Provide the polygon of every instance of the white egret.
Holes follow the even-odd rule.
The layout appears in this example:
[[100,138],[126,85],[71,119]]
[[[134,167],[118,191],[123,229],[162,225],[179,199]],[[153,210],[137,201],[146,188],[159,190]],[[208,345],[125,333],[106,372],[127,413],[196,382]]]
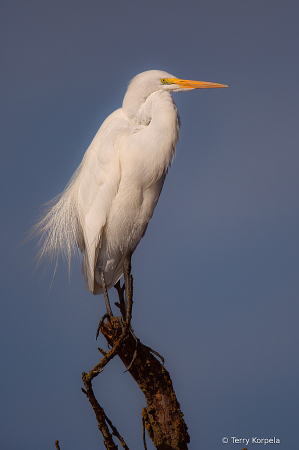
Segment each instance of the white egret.
[[220,84],[179,79],[163,71],[149,70],[136,76],[129,85],[121,108],[112,113],[103,123],[85,154],[83,160],[64,191],[54,202],[42,220],[36,226],[35,231],[41,235],[41,246],[40,257],[47,253],[52,257],[62,253],[67,257],[69,263],[74,250],[79,248],[83,255],[82,270],[87,290],[94,294],[103,294],[103,284],[109,289],[116,284],[124,272],[124,262],[130,267],[131,256],[145,232],[159,198],[168,168],[173,159],[179,135],[180,119],[176,105],[170,92],[207,88],[222,88],[228,86]]

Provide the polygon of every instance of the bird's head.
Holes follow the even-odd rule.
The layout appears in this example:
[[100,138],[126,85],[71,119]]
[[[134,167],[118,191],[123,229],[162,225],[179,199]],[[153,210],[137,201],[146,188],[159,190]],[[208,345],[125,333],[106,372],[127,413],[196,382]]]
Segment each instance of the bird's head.
[[196,89],[217,88],[223,88],[228,86],[222,84],[190,80],[180,79],[166,72],[157,70],[151,70],[139,74],[132,79],[128,87],[128,89],[123,102],[123,108],[131,117],[135,115],[140,106],[144,104],[144,103],[152,93],[159,91],[178,92]]
[[156,91],[163,90],[175,92],[195,89],[218,88],[223,88],[229,86],[221,84],[208,82],[180,79],[166,72],[157,70],[150,70],[139,74],[131,80],[128,89],[133,91],[142,93],[146,97],[151,93]]

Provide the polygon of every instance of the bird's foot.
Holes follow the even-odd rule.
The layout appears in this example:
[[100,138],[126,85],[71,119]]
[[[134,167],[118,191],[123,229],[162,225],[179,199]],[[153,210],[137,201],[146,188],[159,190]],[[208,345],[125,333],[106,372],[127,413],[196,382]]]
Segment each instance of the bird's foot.
[[96,337],[96,341],[97,339],[98,338],[101,327],[103,324],[105,319],[107,318],[109,321],[111,317],[113,317],[113,314],[112,316],[108,314],[109,313],[105,313],[101,319],[100,320],[97,328]]
[[103,323],[106,318],[109,320],[113,315],[108,295],[105,278],[104,273],[102,270],[100,273],[103,291],[104,296],[105,300],[106,309],[107,311],[100,320],[98,325],[96,335],[96,339],[97,339],[99,335],[100,329]]

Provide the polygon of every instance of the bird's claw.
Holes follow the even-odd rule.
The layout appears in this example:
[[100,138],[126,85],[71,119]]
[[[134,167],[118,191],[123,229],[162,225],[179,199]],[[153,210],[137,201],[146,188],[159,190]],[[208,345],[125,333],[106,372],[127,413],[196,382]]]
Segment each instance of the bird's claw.
[[105,319],[107,318],[109,320],[111,316],[107,313],[106,312],[100,320],[97,328],[96,337],[96,341],[97,339],[98,338],[101,327],[103,324]]

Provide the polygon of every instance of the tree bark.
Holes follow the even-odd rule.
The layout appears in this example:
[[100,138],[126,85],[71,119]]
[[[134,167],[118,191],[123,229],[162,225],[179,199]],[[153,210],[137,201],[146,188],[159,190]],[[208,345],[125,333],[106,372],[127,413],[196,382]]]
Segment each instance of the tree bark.
[[[133,279],[130,275],[128,288],[126,292],[128,299],[124,301],[124,289],[118,281],[116,286],[119,296],[119,303],[116,303],[122,313],[123,319],[106,314],[107,322],[103,324],[103,318],[100,322],[97,332],[101,331],[107,342],[112,348],[107,352],[99,349],[104,356],[100,362],[88,373],[83,373],[82,378],[85,388],[81,390],[86,394],[96,416],[99,428],[104,438],[105,447],[110,450],[114,450],[118,448],[114,443],[112,435],[116,436],[120,441],[123,448],[129,450],[125,442],[106,415],[94,395],[92,387],[92,381],[104,368],[111,359],[118,355],[146,397],[147,406],[142,409],[142,421],[157,450],[187,450],[187,444],[190,440],[180,407],[175,394],[170,376],[164,366],[153,354],[159,355],[151,349],[143,344],[136,338],[130,325],[133,301]],[[144,446],[146,449],[145,437],[144,435]],[[112,432],[109,431],[109,426]]]
[[[187,450],[187,444],[190,440],[180,407],[180,405],[176,397],[170,376],[164,366],[152,353],[150,348],[144,345],[129,332],[125,339],[124,339],[116,352],[126,367],[131,366],[128,370],[144,394],[147,402],[147,406],[143,408],[142,417],[147,431],[157,450]],[[109,321],[101,326],[101,331],[109,345],[113,346],[118,339],[122,332],[122,323],[119,318],[113,317]]]

